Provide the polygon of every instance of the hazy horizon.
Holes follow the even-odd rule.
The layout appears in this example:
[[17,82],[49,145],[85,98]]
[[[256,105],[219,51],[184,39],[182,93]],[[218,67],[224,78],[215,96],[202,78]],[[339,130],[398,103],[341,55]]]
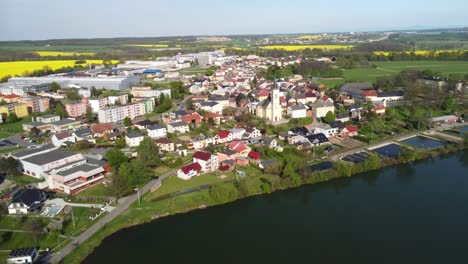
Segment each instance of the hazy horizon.
[[462,27],[468,26],[468,21],[465,16],[468,10],[468,3],[455,0],[448,0],[443,3],[432,4],[421,0],[412,1],[394,0],[391,6],[386,7],[369,0],[359,0],[351,2],[340,0],[325,3],[316,1],[298,0],[279,1],[253,0],[238,0],[234,3],[222,3],[212,0],[201,0],[194,2],[161,0],[156,2],[149,0],[121,1],[102,0],[96,3],[91,0],[74,1],[68,0],[1,0],[0,7],[5,13],[0,18],[1,30],[0,41],[33,40],[84,38],[122,38],[145,37],[198,36],[287,34],[336,32],[350,32],[431,29]]

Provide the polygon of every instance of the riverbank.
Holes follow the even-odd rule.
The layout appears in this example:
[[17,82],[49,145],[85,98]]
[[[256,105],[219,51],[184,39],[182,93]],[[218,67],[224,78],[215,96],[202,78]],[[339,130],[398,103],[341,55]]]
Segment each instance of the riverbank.
[[[389,158],[381,159],[378,165],[374,159],[359,165],[349,165],[343,162],[337,162],[332,170],[308,173],[301,176],[299,180],[292,178],[283,178],[273,175],[253,175],[244,180],[239,183],[216,184],[210,189],[184,195],[174,198],[153,202],[144,198],[140,207],[135,203],[131,206],[128,212],[119,216],[109,223],[105,225],[93,236],[77,248],[62,261],[62,263],[79,263],[87,256],[101,243],[104,238],[121,229],[144,223],[169,215],[186,212],[231,202],[248,197],[296,187],[306,184],[311,184],[328,181],[343,177],[348,177],[362,172],[379,169],[383,166],[387,166],[407,162],[412,162],[416,160],[431,157],[442,154],[465,150],[466,144],[452,145],[435,150],[427,150],[415,151],[414,154],[406,156],[401,161]],[[224,196],[216,195],[222,192],[228,194]]]

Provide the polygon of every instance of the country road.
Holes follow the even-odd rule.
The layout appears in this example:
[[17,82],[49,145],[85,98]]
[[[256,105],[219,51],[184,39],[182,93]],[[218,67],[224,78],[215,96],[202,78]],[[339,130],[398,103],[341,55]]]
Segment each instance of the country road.
[[[138,199],[138,194],[133,194],[133,195],[120,199],[121,203],[115,207],[116,208],[106,215],[93,225],[78,236],[72,239],[64,248],[57,252],[52,255],[50,262],[53,263],[58,263],[76,247],[85,241],[95,233],[106,224],[111,221],[126,210],[130,205]],[[141,197],[152,188],[151,187],[156,183],[156,180],[152,180],[141,189]],[[177,170],[173,170],[160,176],[161,181],[176,173]]]

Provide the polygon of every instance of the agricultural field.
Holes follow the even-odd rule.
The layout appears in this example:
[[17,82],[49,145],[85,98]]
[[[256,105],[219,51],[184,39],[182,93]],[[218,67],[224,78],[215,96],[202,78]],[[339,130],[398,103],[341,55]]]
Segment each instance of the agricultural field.
[[347,70],[343,70],[345,81],[366,81],[375,82],[377,77],[394,75],[405,69],[424,70],[428,69],[436,72],[440,72],[445,75],[452,74],[468,74],[468,61],[389,61],[385,62],[373,62],[378,68],[359,68]]
[[353,48],[353,46],[347,45],[273,45],[269,46],[265,46],[261,47],[262,49],[273,50],[277,49],[279,50],[294,51],[298,51],[306,49],[311,49],[311,50],[315,49],[328,50],[345,50]]
[[35,51],[38,55],[42,57],[55,56],[92,56],[96,54],[92,52],[72,52],[54,51]]
[[166,48],[170,46],[167,44],[127,44],[129,45],[125,45],[128,46],[138,47],[149,48]]
[[429,55],[433,56],[434,55],[438,55],[441,53],[459,53],[466,52],[466,50],[417,50],[413,51],[407,51],[397,52],[381,51],[377,51],[373,52],[374,55],[378,55],[389,56],[393,53],[403,53],[410,54],[414,53],[416,55],[420,55],[425,56]]
[[[47,66],[53,70],[59,69],[65,67],[74,66],[76,60],[54,60],[52,61],[22,61],[4,62],[0,62],[0,78],[9,75],[14,76],[18,75],[19,76],[26,72],[31,72],[36,70],[40,70]],[[102,60],[86,60],[87,63],[102,64]],[[118,60],[113,60],[112,63],[118,63]]]
[[322,38],[322,36],[318,35],[305,35],[297,37],[297,39],[302,40],[318,39]]

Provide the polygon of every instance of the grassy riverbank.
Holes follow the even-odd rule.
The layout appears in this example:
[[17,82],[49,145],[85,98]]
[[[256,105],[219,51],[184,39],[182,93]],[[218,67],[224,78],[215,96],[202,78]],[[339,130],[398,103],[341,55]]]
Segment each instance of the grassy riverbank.
[[248,177],[238,182],[215,183],[208,189],[153,202],[154,194],[148,194],[143,197],[141,207],[135,202],[126,213],[119,216],[99,230],[98,232],[63,259],[62,263],[79,263],[84,259],[108,236],[121,229],[148,222],[161,217],[227,203],[247,197],[300,186],[306,184],[312,184],[328,181],[342,177],[347,177],[364,172],[379,169],[384,166],[395,165],[402,163],[410,163],[419,159],[429,158],[437,155],[450,153],[467,149],[466,140],[464,144],[451,144],[435,150],[419,150],[403,153],[398,159],[384,158],[373,154],[365,163],[354,165],[342,162],[336,162],[333,168],[327,171],[309,172],[301,170],[284,177],[285,173],[281,176],[270,174],[262,174],[258,169],[257,173],[251,171]]

